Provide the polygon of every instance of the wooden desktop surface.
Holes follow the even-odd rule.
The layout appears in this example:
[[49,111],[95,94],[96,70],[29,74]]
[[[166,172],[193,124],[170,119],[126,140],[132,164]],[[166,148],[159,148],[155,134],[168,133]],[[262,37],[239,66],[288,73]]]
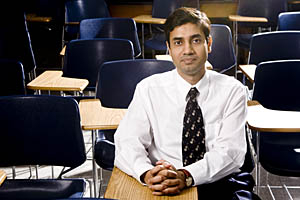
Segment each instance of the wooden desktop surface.
[[[156,55],[155,58],[159,60],[165,60],[172,61],[173,63],[173,61],[170,55]],[[213,68],[212,64],[210,63],[208,62],[210,61],[206,61],[205,66],[207,69],[212,70]]]
[[0,170],[0,187],[1,185],[4,181],[6,178],[6,173],[2,170]]
[[242,72],[248,79],[251,83],[255,83],[254,82],[255,71],[257,66],[252,64],[253,65],[239,65],[238,67]]
[[70,78],[66,77],[62,77],[63,72],[61,71],[45,71],[40,75],[29,83],[28,82],[27,87],[29,89],[36,90],[40,90],[61,91],[83,91],[86,87],[88,84],[88,80],[84,79]]
[[36,14],[30,13],[28,14],[26,14],[26,21],[31,22],[37,22],[48,23],[52,21],[52,17],[37,16]]
[[140,23],[155,24],[164,24],[166,20],[167,19],[161,18],[153,18],[152,15],[140,15],[133,18],[133,19],[136,23]]
[[256,102],[250,101],[252,102],[248,102],[248,108],[247,125],[248,123],[250,129],[258,131],[271,132],[300,132],[300,125],[299,121],[300,117],[300,112],[292,111],[285,111],[273,110],[265,108],[256,101]]
[[[230,15],[232,15],[236,14],[237,8],[237,2],[225,2],[227,1],[219,2],[215,2],[208,1],[204,2],[200,2],[200,10],[206,13],[209,18],[226,18]],[[139,4],[140,5],[109,5],[109,9],[112,17],[125,17],[134,18],[135,16],[142,15],[151,15],[152,13],[152,6],[151,4],[147,4],[143,5]]]
[[83,130],[99,130],[112,129],[116,129],[124,116],[127,110],[128,109],[119,109],[102,107],[99,99],[84,99],[79,102],[79,107],[81,119],[81,125]]
[[249,17],[237,15],[230,15],[228,16],[229,20],[239,22],[251,22],[264,23],[268,22],[268,19],[263,17]]
[[110,198],[124,200],[198,200],[197,189],[196,187],[192,187],[184,190],[178,195],[170,196],[154,196],[151,191],[148,187],[144,186],[132,177],[129,176],[125,173],[118,169],[118,168],[114,167],[113,171],[108,184],[104,197],[106,198]]

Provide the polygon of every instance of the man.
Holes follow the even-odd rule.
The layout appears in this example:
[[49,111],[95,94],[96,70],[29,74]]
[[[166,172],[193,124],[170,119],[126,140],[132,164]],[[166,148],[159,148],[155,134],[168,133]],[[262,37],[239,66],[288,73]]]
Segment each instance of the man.
[[208,55],[211,51],[212,39],[210,35],[210,22],[205,14],[194,9],[188,8],[179,8],[169,16],[165,24],[165,31],[168,49],[176,67],[173,71],[154,75],[145,79],[138,84],[132,101],[124,118],[120,124],[115,135],[116,152],[115,165],[123,171],[145,184],[152,190],[154,195],[163,195],[178,194],[185,188],[194,185],[198,186],[198,195],[200,199],[232,199],[236,191],[243,188],[226,188],[226,181],[240,172],[240,168],[243,164],[247,147],[244,129],[247,111],[247,89],[238,81],[231,77],[205,69],[205,65]]

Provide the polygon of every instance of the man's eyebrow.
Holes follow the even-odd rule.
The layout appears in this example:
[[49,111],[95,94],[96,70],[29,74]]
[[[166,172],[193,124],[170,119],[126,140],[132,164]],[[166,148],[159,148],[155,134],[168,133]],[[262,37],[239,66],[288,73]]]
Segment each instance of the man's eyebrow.
[[180,37],[176,37],[172,38],[172,40],[182,40],[184,38]]
[[195,34],[190,37],[192,38],[199,38],[200,37],[201,38],[202,37],[201,34]]
[[[202,37],[201,34],[195,34],[189,37],[193,39],[194,38],[201,38]],[[172,40],[181,40],[184,38],[182,37],[176,37],[172,38]]]

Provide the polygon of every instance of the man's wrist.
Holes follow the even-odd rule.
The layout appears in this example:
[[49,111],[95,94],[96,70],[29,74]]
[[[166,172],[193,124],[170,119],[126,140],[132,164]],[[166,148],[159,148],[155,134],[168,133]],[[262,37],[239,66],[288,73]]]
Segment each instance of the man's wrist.
[[141,182],[146,184],[145,178],[147,173],[149,170],[145,171],[140,177],[140,180]]
[[181,171],[183,173],[184,177],[183,178],[185,179],[183,179],[185,183],[186,187],[191,187],[194,183],[193,177],[191,175],[187,170],[183,169],[180,169],[177,171]]

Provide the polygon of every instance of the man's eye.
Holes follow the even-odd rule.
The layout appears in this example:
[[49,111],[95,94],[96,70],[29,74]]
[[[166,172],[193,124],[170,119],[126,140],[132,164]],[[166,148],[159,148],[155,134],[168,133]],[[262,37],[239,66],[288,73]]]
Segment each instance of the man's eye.
[[197,43],[197,44],[201,42],[201,40],[199,39],[195,39],[194,38],[193,43]]
[[174,41],[174,45],[181,45],[183,43],[180,41]]

